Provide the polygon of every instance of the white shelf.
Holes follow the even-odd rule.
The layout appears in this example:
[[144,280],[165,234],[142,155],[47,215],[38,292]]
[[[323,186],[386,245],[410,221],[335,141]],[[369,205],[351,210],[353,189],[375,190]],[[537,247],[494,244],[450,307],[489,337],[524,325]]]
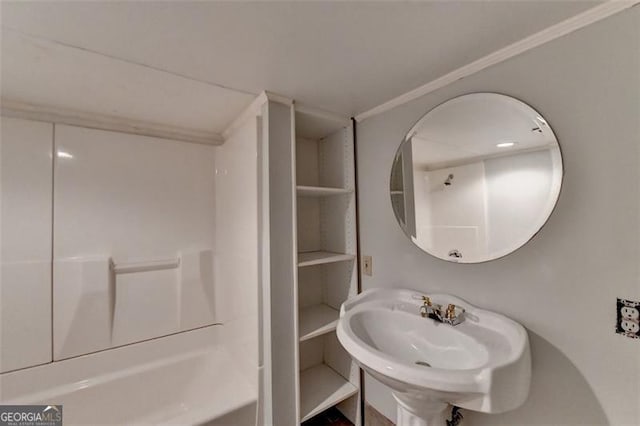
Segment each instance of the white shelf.
[[[298,200],[296,220],[297,231],[298,301],[296,322],[298,345],[298,366],[299,392],[296,399],[286,398],[297,405],[296,409],[301,415],[297,422],[302,422],[339,403],[345,404],[345,414],[355,424],[360,417],[360,404],[356,400],[360,387],[358,370],[348,354],[341,346],[335,333],[339,318],[339,310],[335,309],[348,295],[356,293],[357,279],[354,262],[357,250],[357,235],[354,198],[355,192],[355,165],[352,128],[349,121],[299,110],[296,104],[295,126],[296,142],[295,156],[297,185],[294,194]],[[287,419],[282,424],[295,423]]]
[[339,253],[320,251],[316,251],[312,252],[304,252],[298,253],[298,266],[301,267],[317,265],[336,262],[347,261],[355,259],[355,255]]
[[353,385],[326,365],[322,364],[302,371],[300,375],[301,411],[301,421],[305,421],[319,413],[356,394],[359,390]]
[[297,186],[297,195],[305,197],[323,197],[335,195],[339,195],[348,194],[353,191],[348,189],[342,188],[325,187],[309,186]]
[[300,341],[304,341],[335,330],[336,328],[339,317],[339,311],[325,304],[320,304],[301,309],[299,313],[299,329]]

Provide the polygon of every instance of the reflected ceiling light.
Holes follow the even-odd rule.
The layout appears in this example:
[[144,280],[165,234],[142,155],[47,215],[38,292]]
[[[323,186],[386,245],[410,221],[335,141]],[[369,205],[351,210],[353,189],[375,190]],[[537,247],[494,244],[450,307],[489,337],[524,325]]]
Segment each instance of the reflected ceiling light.
[[507,148],[512,147],[517,143],[513,142],[502,142],[504,143],[500,143],[496,144],[496,147],[501,148]]
[[57,157],[60,158],[73,158],[73,155],[67,152],[63,151],[57,151]]
[[540,116],[538,116],[536,117],[538,121],[544,125],[548,125],[548,124],[544,118]]

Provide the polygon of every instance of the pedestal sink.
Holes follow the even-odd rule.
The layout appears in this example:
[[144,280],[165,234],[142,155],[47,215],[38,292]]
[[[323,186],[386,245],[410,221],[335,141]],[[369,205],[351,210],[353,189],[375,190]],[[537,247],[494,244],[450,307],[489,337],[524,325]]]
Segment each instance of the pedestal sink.
[[444,294],[429,294],[432,303],[446,306],[451,303],[465,310],[462,323],[454,326],[421,316],[422,293],[411,290],[385,289],[369,289],[342,304],[337,330],[337,338],[356,362],[369,374],[391,388],[398,405],[397,426],[445,426],[451,405],[486,413],[497,413],[515,409],[525,401],[528,395],[531,372],[530,350],[526,331],[521,325],[502,315],[477,308],[456,297]]

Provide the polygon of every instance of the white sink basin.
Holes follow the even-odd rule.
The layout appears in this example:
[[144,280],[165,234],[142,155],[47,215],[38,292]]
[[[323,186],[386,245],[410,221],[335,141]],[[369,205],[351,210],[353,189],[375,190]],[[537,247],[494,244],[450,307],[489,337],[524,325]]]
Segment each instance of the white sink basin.
[[338,339],[358,364],[371,375],[391,388],[398,403],[398,425],[444,425],[450,404],[472,410],[488,413],[504,412],[518,407],[526,400],[529,390],[531,370],[530,353],[527,333],[521,325],[502,315],[477,308],[454,296],[439,294],[429,295],[434,303],[444,305],[453,304],[466,310],[463,323],[454,326],[420,316],[421,293],[412,290],[370,289],[345,302],[342,306],[337,331]]

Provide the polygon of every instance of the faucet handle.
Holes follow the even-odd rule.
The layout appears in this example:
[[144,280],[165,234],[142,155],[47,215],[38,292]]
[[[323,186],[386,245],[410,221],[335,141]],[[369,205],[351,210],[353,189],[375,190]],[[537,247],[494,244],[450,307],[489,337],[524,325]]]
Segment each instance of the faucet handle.
[[423,296],[414,295],[413,298],[415,299],[422,300],[423,304],[420,308],[420,313],[422,317],[426,317],[433,313],[434,311],[431,299],[427,296],[421,295]]
[[456,306],[453,304],[448,304],[448,306],[446,310],[446,315],[444,316],[448,319],[452,319],[456,316],[455,313]]
[[465,313],[465,309],[459,306],[452,304],[448,304],[444,317],[444,321],[452,325],[457,325],[463,321],[463,314]]

